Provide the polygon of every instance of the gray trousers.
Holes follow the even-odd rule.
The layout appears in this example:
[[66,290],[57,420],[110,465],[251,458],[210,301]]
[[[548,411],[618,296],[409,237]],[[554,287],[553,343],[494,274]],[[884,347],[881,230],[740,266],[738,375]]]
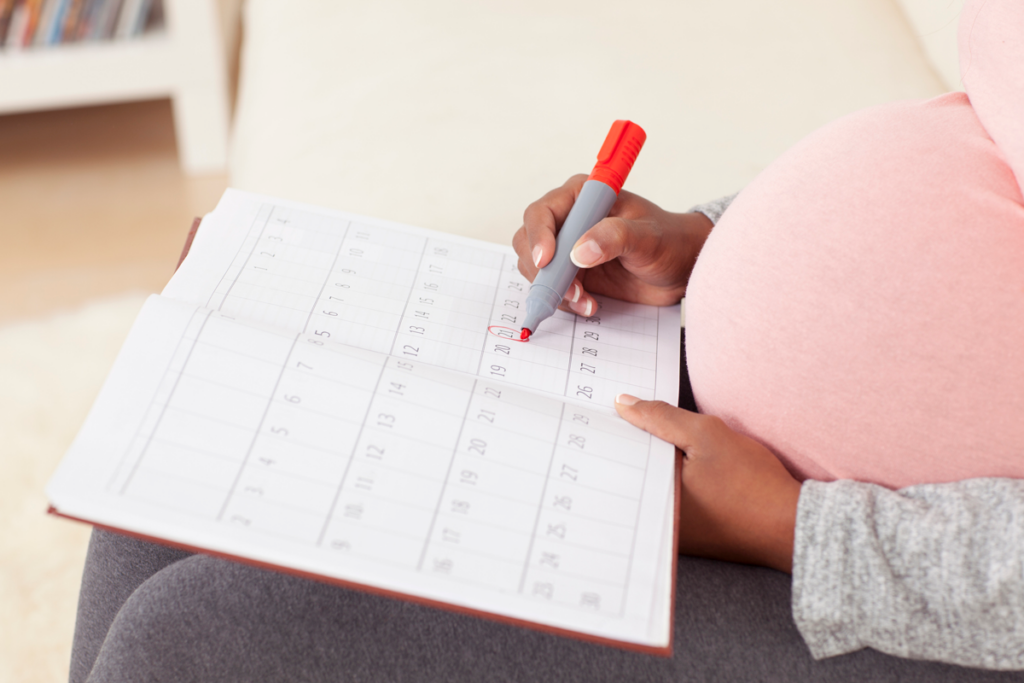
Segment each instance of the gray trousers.
[[[436,682],[501,681],[581,683],[756,681],[788,683],[868,681],[874,683],[1024,681],[1024,672],[993,672],[901,659],[868,650],[815,662],[791,619],[791,577],[773,570],[693,558],[679,557],[676,584],[673,657],[643,655],[333,586],[202,555],[194,555],[96,529],[91,540],[82,583],[71,665],[71,682],[158,681],[371,681]],[[694,409],[684,362],[679,405]]]
[[679,558],[672,658],[643,655],[350,590],[202,555],[193,555],[96,529],[91,540],[82,584],[71,666],[72,682],[155,681],[425,681],[451,683],[464,681],[583,682],[673,681],[886,682],[970,682],[1023,680],[1022,674],[979,671],[941,664],[898,659],[868,649],[815,663],[790,617],[790,576],[768,569],[683,557]]

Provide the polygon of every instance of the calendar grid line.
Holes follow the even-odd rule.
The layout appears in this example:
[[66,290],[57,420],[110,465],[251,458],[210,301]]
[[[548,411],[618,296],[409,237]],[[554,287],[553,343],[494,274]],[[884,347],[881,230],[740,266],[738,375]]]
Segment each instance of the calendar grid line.
[[[156,432],[166,412],[167,407],[177,388],[180,381],[180,373],[175,379],[167,398],[167,402],[162,409],[147,438],[121,489],[120,494],[124,495],[149,447]],[[187,365],[188,361],[203,330],[213,311],[207,311],[196,334],[196,338],[192,340],[184,361],[183,366]],[[176,347],[175,352],[171,357],[168,368],[176,356],[179,347]],[[188,321],[190,325],[195,316]],[[183,334],[182,341],[186,338]]]
[[[568,365],[566,368],[566,378],[565,387],[563,392],[563,396],[568,396],[568,388],[572,373],[571,367],[574,360],[573,349],[573,344],[570,342],[570,347]],[[573,330],[570,337],[575,342],[575,336],[578,320],[578,316],[574,316],[573,323]]]
[[[593,429],[607,435],[612,436],[617,436],[614,432],[604,429],[599,426],[595,426],[587,425],[591,429]],[[607,416],[616,415],[616,413],[614,413],[614,409],[611,408],[612,412],[604,412],[598,414],[603,414]],[[627,437],[621,437],[634,443],[641,443],[641,442],[631,438]]]
[[[176,472],[169,472],[158,467],[152,467],[143,463],[137,468],[141,472],[157,472],[163,477],[168,477],[182,481],[186,481],[191,484],[197,485],[214,490],[220,494],[224,487],[191,477],[183,476]],[[137,498],[131,494],[124,494],[129,498]]]
[[[192,380],[205,384],[212,385],[229,389],[238,393],[250,396],[261,397],[265,395],[256,391],[240,388],[234,385],[212,379],[196,374],[182,372],[179,377],[186,377]],[[260,359],[252,359],[257,361]],[[270,365],[276,365],[272,363]]]
[[[244,296],[236,293],[232,295],[232,299],[255,303],[266,306],[294,311],[298,313],[304,313],[308,311],[310,307],[304,307],[300,308],[283,304],[271,303],[258,298]],[[305,297],[311,296],[301,293],[286,292],[292,296]]]
[[[110,490],[114,488],[115,483],[131,452],[131,447],[129,447],[116,466],[112,475],[107,482],[106,489]],[[175,351],[170,355],[161,375],[161,380],[166,377],[173,362],[186,338],[182,333],[175,345]],[[162,411],[165,407],[155,398],[163,381],[160,382],[149,397],[146,415],[149,415],[151,410],[158,409]],[[134,444],[139,440],[144,421],[139,424],[134,433],[130,444]],[[197,309],[190,315],[189,320],[184,329],[187,330],[201,310]],[[144,445],[137,456],[141,458],[145,450]]]
[[[302,230],[306,232],[321,235],[335,236],[334,232],[330,230],[321,230],[309,227],[303,227]],[[269,206],[273,209],[280,209],[280,206],[270,204],[264,206]],[[291,218],[286,220],[282,221],[286,225],[291,222]],[[309,215],[316,215],[319,217],[323,217],[322,215],[312,214],[306,214]]]
[[[636,315],[627,311],[619,311],[612,314],[617,317],[643,321],[650,320],[657,321],[657,317],[652,317]],[[601,300],[597,301],[600,304],[607,300],[618,301],[612,297],[601,295]],[[645,333],[641,330],[634,333],[638,334],[642,334],[646,336],[656,336]],[[600,312],[600,308],[596,313],[595,314]]]
[[[372,329],[386,331],[396,334],[395,330],[390,327],[384,327],[364,322],[356,322],[349,320],[344,321],[349,325],[358,325]],[[334,343],[345,345],[343,342],[331,342]],[[391,356],[390,352],[385,354],[386,355]],[[391,315],[398,315],[396,314],[388,314]]]
[[[239,460],[213,452],[197,448],[189,445],[161,439],[156,439],[155,441],[162,444],[228,462],[240,464]],[[321,480],[299,474],[292,472],[280,471],[274,476],[281,476],[298,481],[303,481],[318,484],[322,483]],[[324,448],[302,443],[297,443],[297,445],[310,449],[337,456],[337,451],[332,451]],[[287,437],[279,437],[275,435],[269,435],[263,434],[264,438],[272,440],[283,441],[288,441]]]
[[[352,218],[346,218],[292,209],[289,209],[290,213],[299,213],[308,216],[313,216],[317,218],[324,218],[337,221],[346,221],[351,224],[362,227],[367,227],[372,229],[374,226],[367,225],[351,219]],[[306,232],[318,235],[324,235],[334,237],[336,236],[336,232],[332,230],[323,230],[311,227],[302,227],[301,229]],[[389,247],[406,251],[414,252],[415,250],[405,249],[399,245],[389,245]],[[268,204],[264,206],[269,206],[276,209],[285,208],[277,205]],[[290,223],[292,219],[287,219],[284,224]]]
[[[546,542],[559,546],[567,546],[605,555],[616,558],[624,559],[629,556],[624,553],[612,552],[602,549],[596,548],[590,545],[565,540],[556,537],[551,539],[545,539]],[[590,519],[584,516],[577,516],[582,519]],[[591,577],[583,577],[589,579]]]
[[[322,446],[318,446],[288,437],[280,436],[273,434],[263,434],[264,438],[273,441],[277,441],[292,444],[306,449],[313,450],[340,458],[339,452]],[[352,424],[358,424],[353,421],[342,418],[337,419]],[[308,479],[311,481],[320,481],[313,479]],[[288,475],[298,477],[299,475]]]
[[[611,347],[619,349],[636,350],[634,346],[630,346],[619,344],[615,344],[611,342],[599,342],[604,346]],[[656,353],[640,351],[641,353],[645,353],[656,356]],[[584,341],[581,339],[573,338],[574,341]],[[650,336],[649,334],[644,336]]]
[[318,510],[298,504],[277,500],[271,497],[260,497],[261,505],[269,505],[310,515],[320,517],[323,513]]
[[234,494],[234,490],[238,483],[247,465],[253,449],[261,433],[266,417],[273,402],[285,370],[297,343],[299,335],[296,333],[274,385],[267,399],[266,404],[242,462],[221,508],[216,518],[220,522]]
[[[262,227],[259,233],[254,240],[248,256],[239,267],[239,270],[222,296],[221,301],[217,309],[219,311],[243,272],[245,264],[251,259],[257,245],[274,213],[275,207],[272,206]],[[242,251],[239,248],[239,253]]]
[[[349,308],[377,312],[382,312],[381,309],[368,306],[361,306],[357,304],[353,304],[346,301],[346,308]],[[489,319],[470,313],[460,313],[460,314],[469,317],[478,318],[486,322]],[[387,313],[385,314],[397,316],[400,314],[396,313]],[[303,309],[294,309],[297,310],[305,310]],[[386,328],[377,328],[380,329],[388,329]]]
[[454,462],[468,416],[472,400],[476,392],[476,388],[479,380],[475,378],[472,387],[468,394],[465,412],[452,448],[452,454],[449,460],[447,470],[443,480],[444,482],[435,507],[433,516],[426,535],[422,551],[415,571],[420,572],[430,544],[430,540],[440,509],[451,473],[451,469]]
[[[156,469],[142,464],[139,470],[159,472],[161,476],[186,482],[219,492],[223,492],[223,488],[206,482],[183,476],[179,474]],[[151,498],[137,495],[130,492],[126,492],[122,495],[126,498],[140,500],[148,504],[159,506],[168,509],[182,512],[201,519],[209,519],[208,515],[202,514],[191,510],[173,506]]]
[[[494,498],[519,504],[530,505],[529,501],[527,501],[491,491],[486,493],[489,498]],[[477,492],[481,490],[473,486],[455,482],[457,483],[450,483],[448,487],[449,488],[470,492]],[[504,530],[512,530],[496,525],[492,525],[496,528]],[[481,456],[474,456],[467,454],[461,454],[466,456],[479,459]],[[440,516],[447,516],[443,513],[439,513]],[[519,468],[522,471],[527,471]]]
[[[614,581],[571,572],[567,572],[560,570],[556,572],[552,570],[543,567],[539,567],[535,570],[542,574],[552,575],[562,577],[570,577],[584,580],[590,582],[602,584],[617,588],[623,588],[623,582]],[[624,599],[622,604],[625,604]]]
[[[422,267],[422,266],[428,244],[429,244],[429,239],[424,239],[424,242],[416,270],[417,274]],[[401,325],[401,321],[404,320],[408,307],[409,301],[412,297],[415,289],[410,289],[410,292],[406,298],[402,313],[399,319],[399,325]],[[389,350],[389,355],[393,355],[394,351],[394,347],[397,342],[398,337],[396,332]]]
[[[205,419],[205,420],[230,427],[245,430],[249,428],[247,426],[235,423],[222,419],[210,417],[208,414],[191,410],[178,406],[170,406],[168,401],[166,407],[175,412]],[[339,421],[354,424],[359,424],[352,420],[348,420],[345,418],[321,412],[319,414],[334,418]],[[327,452],[333,452],[310,444],[300,443],[298,445]],[[283,438],[272,435],[263,435],[267,438]],[[251,395],[259,395],[247,392]]]
[[[302,410],[311,414],[327,417],[341,421],[354,424],[361,424],[356,421],[341,417],[332,412],[328,412],[309,408],[303,408]],[[452,413],[432,407],[428,407],[399,397],[392,396],[388,399],[417,408],[422,408],[449,415],[453,415]],[[427,445],[437,445],[432,442],[421,439],[414,436],[407,436],[403,435],[404,438]],[[331,380],[327,378],[320,378],[326,381],[332,381],[350,388],[355,388],[335,380]],[[371,394],[371,399],[376,398],[376,394]]]
[[[573,516],[575,518],[623,529],[633,529],[633,524],[625,524],[600,518],[582,514],[574,513]],[[489,492],[486,495],[497,497],[514,502],[529,505],[525,501],[514,499]],[[495,528],[506,531],[514,531],[514,530],[499,526],[494,524],[489,525]],[[468,491],[473,489],[463,486],[461,488]],[[606,491],[591,488],[591,490],[595,490],[602,493]],[[636,503],[638,499],[630,499]],[[527,532],[515,532],[524,534]],[[583,548],[588,546],[579,546]]]
[[[615,344],[611,342],[601,342],[602,345],[607,346],[612,346],[616,348],[623,348],[628,349],[632,351],[639,350],[634,346],[628,346],[624,344]],[[573,336],[572,340],[575,341],[584,341],[584,340]],[[646,337],[650,337],[655,335],[646,335],[641,332],[636,334],[640,334]],[[642,353],[652,353],[649,351],[639,351]]]
[[356,450],[362,437],[368,418],[382,378],[387,367],[387,362],[383,362],[379,371],[374,388],[371,394],[360,426],[353,444],[352,449],[338,485],[337,490],[325,518],[324,524],[317,539],[316,546],[321,546],[328,527],[332,518],[349,472],[356,455]]
[[313,304],[310,309],[305,322],[302,328],[304,332],[309,325],[314,309],[322,296],[331,272],[333,272],[351,225],[351,221],[346,222],[344,230],[339,241],[337,251],[336,251],[330,267],[327,271],[327,275],[323,280],[321,284],[320,291],[314,299]]
[[[386,462],[369,459],[368,461],[372,463],[373,467],[382,469],[423,480],[436,483],[443,483],[443,480],[437,477],[433,477],[428,475],[389,465]],[[381,499],[400,504],[406,504],[402,499],[392,498],[378,494],[371,494]],[[422,508],[418,506],[410,506],[419,509],[430,510],[430,507]]]
[[[615,558],[624,559],[629,556],[624,553],[611,552],[607,550],[580,543],[573,542],[558,538],[545,539],[545,542],[560,546],[567,546],[584,550]],[[490,523],[485,524],[489,527],[507,533],[527,537],[531,536],[530,532]],[[486,557],[495,557],[492,555],[472,550],[468,550],[460,547],[459,551]],[[606,523],[584,516],[578,515],[577,518]],[[443,515],[443,517],[450,519],[456,519],[450,515]],[[520,564],[517,560],[507,560],[511,563]],[[614,525],[626,528],[630,527],[623,525]],[[589,579],[591,577],[581,577]]]
[[[595,548],[591,546],[560,539],[551,539],[546,542],[561,546],[568,546],[585,550],[616,558],[625,559],[629,555]],[[421,536],[377,525],[361,523],[361,528],[413,540],[421,540]],[[400,500],[372,494],[375,498],[416,510],[425,510],[430,509],[412,505]],[[505,558],[499,558],[493,555],[463,548],[459,548],[459,552],[497,559],[502,559],[508,562],[518,565],[518,561]],[[503,532],[529,537],[529,533],[517,529],[486,523],[486,525]],[[593,521],[600,521],[584,516],[577,517]],[[359,555],[367,558],[374,559],[373,555]],[[402,563],[393,563],[397,566],[407,567]],[[442,517],[453,519],[449,514]],[[354,554],[360,554],[357,550]]]
[[[395,529],[361,522],[361,528],[371,531],[411,540],[419,540],[420,536],[410,533],[406,533]],[[350,551],[354,554],[363,558],[384,563],[403,568],[407,568],[407,563],[395,562],[390,561],[368,554],[362,554],[357,551]],[[409,508],[414,506],[405,506]],[[414,508],[418,510],[423,508]]]
[[198,448],[166,439],[155,438],[151,441],[155,443],[192,452],[204,456],[209,457],[226,462],[238,463],[237,458],[233,458],[219,453]]
[[[313,285],[317,284],[318,280],[305,278],[298,275],[291,275],[284,273],[276,272],[273,276],[278,278]],[[312,268],[325,269],[321,266],[311,266],[308,264],[303,264],[282,259],[277,259],[274,263],[285,263],[307,268]],[[301,294],[297,292],[287,292],[291,294]],[[254,245],[253,252],[258,244],[258,242]]]
[[527,574],[529,570],[529,565],[533,547],[535,541],[540,518],[543,508],[543,502],[547,494],[547,487],[551,474],[551,468],[553,464],[557,447],[558,438],[561,434],[562,425],[564,419],[565,405],[563,402],[562,406],[555,438],[548,464],[548,467],[537,508],[537,513],[535,517],[533,530],[528,548],[523,564],[523,570],[519,584],[518,593],[522,594]]
[[[230,353],[245,358],[266,363],[266,364],[275,365],[277,361],[269,360],[237,349],[233,349],[210,341],[199,339],[196,342],[197,345],[215,349]],[[293,336],[279,329],[262,329],[261,332],[274,335],[281,338],[289,338]],[[234,320],[233,318],[218,313],[216,317],[221,319]]]
[[[456,581],[462,584],[467,584],[488,589],[493,590],[493,585],[467,577],[457,577],[441,574],[435,574],[437,578],[449,581]],[[554,601],[562,605],[569,605],[569,603],[562,601]]]
[[[449,298],[458,300],[478,303],[482,303],[477,299],[469,297],[459,296],[458,294],[446,293],[442,295]],[[409,297],[418,292],[423,292],[426,290],[411,289]],[[457,312],[459,312],[458,309],[441,309]]]
[[[587,457],[597,458],[615,464],[643,471],[643,467],[627,463],[610,457],[591,453],[587,453]],[[464,456],[486,462],[494,462],[485,456],[476,455],[469,453],[463,453]],[[533,471],[503,462],[501,465],[520,471],[533,473]],[[631,500],[635,500],[633,497],[622,494],[612,493],[611,495],[627,498]],[[506,432],[516,434],[520,433],[512,430],[496,427],[492,427],[492,429],[500,429]],[[556,450],[562,450],[567,453],[576,453],[560,446],[556,446]],[[573,482],[573,484],[598,491],[602,490]]]
[[[219,287],[225,280],[245,245],[245,239],[239,243],[239,245],[234,256],[229,260],[226,268],[218,281],[218,285],[211,290],[210,294],[203,307],[209,308],[212,300],[216,294]],[[261,204],[258,209],[249,228],[246,232],[246,240],[253,229],[258,223],[262,212],[267,208],[267,215],[264,221],[265,225],[273,211],[273,205]]]
[[[621,606],[620,617],[624,614],[626,599],[629,587],[629,578],[632,572],[633,560],[636,550],[636,542],[641,515],[637,514],[634,524],[630,553],[630,557],[627,561],[627,567],[623,599]],[[646,489],[648,478],[647,474],[650,464],[650,449],[648,449],[646,455],[646,461],[644,469],[645,475],[642,481],[640,496],[641,500]]]
[[[621,493],[611,491],[580,483],[576,481],[569,481],[562,484],[570,487],[588,489],[586,490],[594,491],[618,498],[633,502],[639,502],[642,498]],[[627,467],[632,467],[635,469],[641,469],[603,456],[591,454],[587,454],[587,457],[597,458],[620,465]],[[623,525],[622,526],[627,527],[630,525]]]
[[[513,565],[518,565],[518,561],[489,553],[486,553],[474,550],[468,550],[464,548],[458,548],[458,552],[479,557],[506,564]],[[494,527],[506,531],[508,531],[499,527]]]
[[[284,264],[290,266],[295,266],[301,268],[323,268],[323,266],[312,265],[309,263],[280,257],[275,255],[275,264]],[[300,250],[315,255],[321,255],[325,252],[308,247],[299,245],[288,245],[289,249],[296,250]],[[306,282],[314,283],[314,280],[304,280],[299,277],[280,273],[280,277],[295,279]],[[347,232],[348,228],[348,224],[346,224],[345,231]]]
[[[485,336],[481,345],[477,369],[475,374],[479,376],[481,372],[483,361],[485,354],[484,350],[488,341],[487,337]],[[488,322],[494,319],[497,307],[497,302],[500,292],[499,288],[496,284],[495,289],[494,297],[492,301],[490,315],[488,318]],[[501,270],[495,281],[500,280],[500,273],[505,272],[508,256],[503,253],[502,258]],[[488,334],[490,334],[490,330],[488,325]]]

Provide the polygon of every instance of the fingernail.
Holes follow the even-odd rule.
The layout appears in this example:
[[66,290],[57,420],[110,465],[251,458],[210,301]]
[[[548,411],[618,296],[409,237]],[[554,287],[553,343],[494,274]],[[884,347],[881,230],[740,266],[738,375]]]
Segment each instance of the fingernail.
[[581,292],[582,292],[582,288],[579,283],[575,282],[573,284],[573,291],[570,301],[575,304],[579,299]]
[[535,266],[539,267],[540,261],[543,254],[543,249],[541,245],[536,245],[532,251],[532,256]]
[[598,245],[592,239],[575,246],[570,255],[572,262],[579,267],[588,267],[593,265],[600,261],[603,255],[602,251]]
[[615,402],[621,405],[627,406],[631,406],[637,403],[640,399],[634,396],[624,393],[620,393],[615,397]]
[[592,315],[593,311],[594,303],[594,299],[587,299],[586,309],[584,315],[588,317]]

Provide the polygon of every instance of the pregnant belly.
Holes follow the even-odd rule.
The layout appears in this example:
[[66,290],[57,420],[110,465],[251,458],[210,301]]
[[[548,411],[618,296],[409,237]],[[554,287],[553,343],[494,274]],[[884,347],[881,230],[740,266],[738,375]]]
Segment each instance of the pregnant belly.
[[1014,175],[978,121],[965,95],[954,93],[927,102],[897,103],[855,114],[818,131],[785,154],[741,193],[713,231],[694,269],[687,296],[687,361],[698,407],[769,446],[799,478],[851,478],[896,487],[985,476],[1024,477],[1024,206]]

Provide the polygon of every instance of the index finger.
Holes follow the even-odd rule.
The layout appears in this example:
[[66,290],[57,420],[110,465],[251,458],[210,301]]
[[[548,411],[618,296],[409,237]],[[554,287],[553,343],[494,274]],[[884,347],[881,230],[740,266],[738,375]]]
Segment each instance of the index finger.
[[523,224],[526,240],[526,254],[520,253],[520,257],[527,259],[538,268],[545,266],[553,257],[555,250],[555,235],[571,209],[587,176],[581,174],[572,177],[560,187],[550,191],[538,200],[530,204],[524,212]]
[[713,418],[676,407],[662,401],[646,401],[621,393],[615,400],[615,409],[625,420],[651,434],[678,447],[686,453],[705,441]]

